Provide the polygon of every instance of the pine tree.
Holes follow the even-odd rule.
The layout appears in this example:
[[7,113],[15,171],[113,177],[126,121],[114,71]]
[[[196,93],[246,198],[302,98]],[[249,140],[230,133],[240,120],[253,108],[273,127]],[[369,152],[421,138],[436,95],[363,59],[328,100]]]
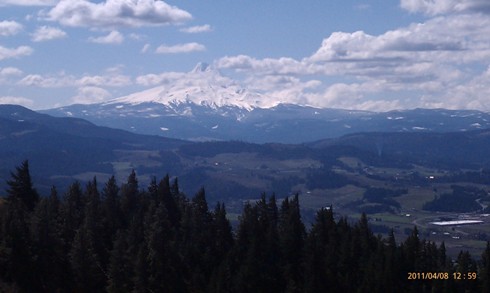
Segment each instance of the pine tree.
[[100,261],[95,249],[94,244],[96,240],[89,227],[90,225],[86,220],[78,230],[73,241],[69,256],[72,270],[74,277],[74,287],[76,291],[83,292],[103,292],[106,282],[105,273],[102,268]]
[[122,230],[119,230],[115,238],[113,248],[110,254],[110,261],[107,272],[107,285],[106,290],[110,293],[123,293],[130,292],[132,287],[131,276],[132,270],[130,262],[129,256],[127,252],[128,245],[126,240],[126,236]]
[[131,280],[133,284],[133,288],[132,292],[137,293],[144,293],[148,292],[149,280],[148,280],[150,268],[148,262],[148,247],[146,243],[141,243],[138,249],[136,256],[133,263],[134,263],[133,276]]
[[39,200],[39,196],[37,192],[33,187],[29,170],[29,165],[27,160],[22,162],[21,166],[16,167],[16,172],[11,174],[11,179],[7,181],[8,188],[7,191],[7,197],[8,201],[19,200],[26,208],[28,212],[32,211]]
[[[184,288],[182,276],[179,270],[179,261],[175,249],[175,244],[172,240],[171,230],[171,226],[166,209],[161,203],[153,213],[151,226],[147,233],[148,253],[148,287],[151,292],[183,292]],[[194,266],[200,263],[193,263]]]
[[63,220],[62,235],[65,245],[65,251],[67,254],[71,247],[71,244],[75,236],[76,232],[82,224],[84,217],[85,203],[85,199],[79,182],[76,181],[70,185],[66,193],[61,207],[61,211]]
[[101,207],[101,216],[102,242],[106,251],[111,251],[113,247],[113,241],[116,235],[117,231],[123,227],[123,217],[122,212],[120,206],[120,200],[119,189],[116,182],[116,180],[113,175],[106,183],[102,191],[101,196],[102,200]]
[[60,209],[60,202],[55,188],[53,186],[50,197],[42,198],[34,211],[31,223],[31,238],[33,243],[34,267],[36,271],[37,285],[39,289],[45,292],[54,292],[59,288],[63,288],[68,289],[67,284],[68,274],[64,254],[64,246],[61,234],[62,227]]
[[172,193],[172,189],[171,188],[168,174],[158,183],[158,192],[159,202],[163,203],[168,213],[169,220],[173,227],[178,231],[180,223],[181,217],[181,212],[178,206],[177,199]]
[[480,271],[479,275],[482,283],[482,292],[490,292],[490,242],[487,241],[486,248],[484,252],[482,254],[482,258]]
[[301,219],[298,193],[296,194],[291,201],[286,198],[281,205],[279,227],[279,235],[281,256],[283,259],[282,268],[284,279],[287,281],[286,292],[298,292],[302,291],[303,277],[303,256],[306,235],[306,231]]
[[[337,231],[332,209],[325,208],[318,211],[313,225],[307,239],[307,247],[305,259],[305,292],[328,292],[334,288],[340,287],[337,276],[338,268],[339,264],[338,259],[339,255]],[[348,245],[346,242],[344,245]]]
[[135,171],[133,169],[127,180],[126,184],[123,185],[121,189],[121,209],[125,219],[130,220],[126,224],[126,228],[131,221],[133,216],[134,216],[140,207],[139,204],[140,203],[139,196],[139,187],[138,182]]
[[214,229],[215,233],[215,247],[216,253],[215,257],[220,261],[224,260],[227,255],[232,247],[234,242],[231,225],[229,221],[226,216],[226,211],[224,203],[220,203],[218,202],[212,216],[213,216]]
[[232,267],[233,281],[232,279],[233,292],[264,292],[263,285],[264,287],[263,271],[263,261],[261,251],[261,247],[264,239],[261,227],[258,220],[258,211],[257,207],[253,207],[248,203],[244,206],[237,232],[237,237],[233,251]]
[[3,279],[27,292],[33,292],[36,286],[36,273],[33,265],[32,250],[32,244],[30,240],[29,226],[29,214],[27,213],[25,204],[18,197],[11,197],[5,207],[1,223],[2,223],[2,249],[0,258],[5,266],[2,270]]
[[207,202],[204,188],[201,188],[195,195],[190,203],[184,211],[181,228],[182,243],[181,241],[182,261],[186,266],[187,275],[186,277],[189,284],[188,290],[195,291],[204,290],[208,286],[211,275],[214,262],[213,256],[215,255],[214,249],[215,237],[213,229],[214,225],[212,214],[209,210]]
[[476,280],[467,278],[469,273],[475,273],[477,276],[477,267],[476,263],[472,258],[468,251],[460,251],[460,252],[456,260],[456,272],[466,275],[466,278],[462,278],[462,280],[458,280],[456,284],[460,292],[477,292],[478,288],[478,284]]

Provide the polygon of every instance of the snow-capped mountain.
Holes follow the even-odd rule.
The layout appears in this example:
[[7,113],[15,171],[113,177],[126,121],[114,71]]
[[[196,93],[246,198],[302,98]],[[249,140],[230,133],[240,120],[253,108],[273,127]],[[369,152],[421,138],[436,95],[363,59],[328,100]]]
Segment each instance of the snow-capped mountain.
[[224,107],[237,107],[250,111],[256,108],[269,108],[277,105],[279,102],[256,92],[252,92],[243,87],[236,82],[228,78],[223,76],[209,65],[205,63],[199,63],[192,71],[185,74],[173,76],[171,82],[148,90],[112,100],[104,104],[108,105],[117,104],[126,104],[135,105],[145,103],[157,103],[168,106],[177,106],[181,104],[193,104],[216,109]]
[[339,136],[350,133],[379,131],[400,132],[425,132],[434,131],[441,132],[464,131],[490,127],[490,114],[477,111],[453,111],[441,109],[420,109],[379,113],[374,112],[316,108],[308,106],[281,103],[280,97],[271,97],[264,93],[255,92],[224,76],[207,64],[201,63],[188,73],[174,73],[160,79],[161,85],[147,90],[101,103],[85,105],[74,105],[48,110],[41,112],[56,116],[66,116],[83,118],[99,125],[128,130],[143,134],[150,134],[190,140],[239,140],[262,143],[267,142],[298,143]]

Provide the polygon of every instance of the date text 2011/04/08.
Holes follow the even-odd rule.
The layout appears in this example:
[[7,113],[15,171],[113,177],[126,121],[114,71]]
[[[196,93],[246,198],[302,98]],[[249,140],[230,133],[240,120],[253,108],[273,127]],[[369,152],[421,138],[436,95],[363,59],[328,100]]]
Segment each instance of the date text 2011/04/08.
[[469,272],[465,273],[457,272],[452,273],[444,272],[409,272],[407,276],[408,281],[409,280],[446,280],[450,278],[454,279],[455,280],[476,280],[477,278],[477,273],[475,272]]

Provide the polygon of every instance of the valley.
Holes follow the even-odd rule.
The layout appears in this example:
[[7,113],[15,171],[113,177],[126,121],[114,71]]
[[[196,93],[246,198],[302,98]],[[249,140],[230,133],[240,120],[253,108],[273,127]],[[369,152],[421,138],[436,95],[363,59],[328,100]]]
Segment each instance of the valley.
[[[142,135],[100,126],[75,118],[59,118],[37,113],[18,106],[0,106],[0,118],[3,122],[0,128],[0,172],[2,178],[7,178],[13,168],[25,159],[29,160],[35,187],[45,196],[53,185],[63,192],[74,180],[84,184],[96,177],[103,185],[113,174],[119,184],[126,182],[129,174],[134,170],[141,186],[148,186],[154,176],[158,178],[167,175],[178,179],[181,190],[190,197],[203,186],[206,190],[206,195],[211,205],[219,201],[225,203],[232,223],[236,223],[245,203],[259,200],[262,193],[276,195],[279,200],[298,194],[302,209],[302,216],[306,225],[312,225],[317,210],[332,207],[337,218],[346,217],[355,221],[363,212],[367,214],[374,232],[386,235],[392,228],[398,240],[404,240],[416,225],[424,239],[446,243],[448,251],[454,255],[463,249],[479,255],[490,237],[490,227],[487,216],[490,202],[490,160],[490,137],[488,130],[448,132],[365,132],[299,144],[284,144],[274,143],[258,144],[235,140],[225,141],[192,142],[155,136]],[[481,224],[470,225],[436,226],[430,222],[468,218],[482,220]],[[5,191],[4,180],[0,188]]]

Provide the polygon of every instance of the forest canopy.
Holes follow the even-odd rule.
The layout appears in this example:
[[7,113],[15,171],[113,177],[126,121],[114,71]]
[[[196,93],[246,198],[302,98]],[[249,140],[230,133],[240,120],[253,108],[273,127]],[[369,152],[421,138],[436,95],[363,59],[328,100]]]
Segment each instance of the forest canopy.
[[[365,214],[356,222],[335,215],[332,207],[318,210],[312,228],[306,229],[301,217],[298,195],[279,200],[275,196],[262,194],[259,201],[245,203],[236,227],[232,228],[223,203],[218,203],[210,209],[207,202],[205,189],[201,188],[190,198],[180,191],[177,179],[171,180],[168,175],[158,180],[154,178],[146,188],[139,185],[135,171],[131,172],[124,183],[118,184],[113,176],[101,185],[95,177],[84,186],[79,182],[74,182],[61,194],[54,186],[48,196],[39,196],[30,178],[29,165],[25,160],[11,175],[4,197],[0,199],[0,292],[416,292],[488,292],[490,288],[490,244],[479,260],[473,259],[468,252],[461,252],[455,261],[447,257],[444,243],[438,244],[420,239],[416,227],[404,242],[397,244],[392,231],[386,240],[372,233]],[[430,273],[438,278],[410,278],[411,273]],[[458,273],[466,275],[473,272],[476,279],[457,280]]]

